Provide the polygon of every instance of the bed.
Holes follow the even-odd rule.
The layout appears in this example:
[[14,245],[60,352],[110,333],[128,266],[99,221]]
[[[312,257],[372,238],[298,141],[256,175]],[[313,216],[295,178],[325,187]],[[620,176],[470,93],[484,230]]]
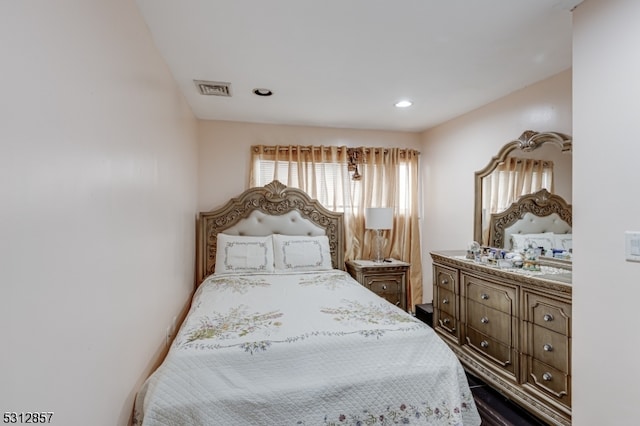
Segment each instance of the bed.
[[554,251],[561,253],[572,253],[572,207],[560,196],[549,193],[545,188],[535,193],[524,195],[503,212],[492,214],[490,219],[489,242],[490,247],[503,248],[509,251],[522,252],[530,245],[537,247],[543,247],[551,258]]
[[365,288],[344,272],[344,235],[342,215],[327,210],[303,192],[275,181],[264,187],[251,188],[219,209],[200,214],[198,219],[197,286],[190,310],[162,364],[146,381],[137,394],[134,410],[134,424],[153,425],[386,425],[390,424],[479,425],[480,420],[463,368],[451,350],[428,326]]

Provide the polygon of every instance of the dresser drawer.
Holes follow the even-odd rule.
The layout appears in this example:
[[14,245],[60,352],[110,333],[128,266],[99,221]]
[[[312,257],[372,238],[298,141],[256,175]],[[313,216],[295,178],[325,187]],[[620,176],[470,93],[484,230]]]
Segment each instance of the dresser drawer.
[[513,335],[514,319],[503,312],[493,309],[481,304],[469,300],[466,304],[466,322],[475,329],[490,337],[495,339],[509,346],[515,346],[513,340]]
[[535,388],[542,391],[547,395],[551,397],[555,400],[569,407],[571,406],[570,376],[565,373],[534,359],[528,359],[528,367],[527,382]]
[[494,283],[471,276],[462,274],[465,295],[468,300],[476,302],[486,306],[503,312],[511,316],[515,314],[516,294],[516,289],[511,287]]
[[434,265],[434,284],[439,287],[451,291],[456,294],[460,293],[459,292],[458,277],[458,270],[446,268],[438,265]]
[[436,311],[436,327],[440,327],[441,329],[449,334],[456,339],[458,339],[457,326],[455,317],[442,311]]
[[530,325],[531,332],[530,347],[526,348],[527,353],[537,360],[538,360],[565,373],[569,374],[570,358],[570,339],[566,336],[536,325]]
[[505,370],[515,375],[515,370],[516,372],[514,361],[517,357],[513,348],[498,341],[488,336],[483,334],[471,327],[467,326],[465,331],[466,335],[467,344],[484,355],[487,358]]
[[453,292],[443,288],[437,288],[437,293],[435,296],[437,297],[434,301],[438,309],[449,314],[449,315],[456,316],[457,309],[456,308],[456,296]]
[[533,293],[525,292],[524,296],[526,309],[523,316],[524,320],[556,332],[569,336],[571,335],[571,305],[567,303]]

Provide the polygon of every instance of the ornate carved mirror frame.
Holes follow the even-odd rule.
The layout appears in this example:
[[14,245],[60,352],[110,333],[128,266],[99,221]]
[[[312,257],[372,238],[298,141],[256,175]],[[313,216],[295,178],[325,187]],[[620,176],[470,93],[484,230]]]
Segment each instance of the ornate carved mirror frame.
[[490,175],[499,165],[505,161],[509,154],[520,151],[525,152],[530,152],[540,147],[545,144],[551,144],[555,145],[563,152],[572,152],[572,140],[570,136],[561,133],[553,132],[538,132],[527,130],[519,138],[504,145],[497,155],[493,157],[485,167],[475,173],[475,190],[474,213],[474,240],[483,244],[482,230],[483,224],[482,216],[483,182],[483,178]]

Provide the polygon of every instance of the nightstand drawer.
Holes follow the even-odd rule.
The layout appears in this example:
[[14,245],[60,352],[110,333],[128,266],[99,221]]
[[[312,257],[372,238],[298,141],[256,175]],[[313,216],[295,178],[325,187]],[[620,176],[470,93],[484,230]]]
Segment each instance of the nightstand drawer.
[[403,292],[402,277],[394,276],[365,276],[363,285],[372,291],[395,305],[400,306]]
[[364,285],[374,292],[381,295],[384,294],[396,294],[402,291],[401,277],[365,277]]

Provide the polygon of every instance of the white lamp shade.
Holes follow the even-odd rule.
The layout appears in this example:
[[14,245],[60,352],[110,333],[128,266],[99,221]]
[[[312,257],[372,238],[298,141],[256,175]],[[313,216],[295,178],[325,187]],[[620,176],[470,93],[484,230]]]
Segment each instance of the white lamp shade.
[[366,229],[392,229],[393,221],[393,208],[365,208],[365,223]]

